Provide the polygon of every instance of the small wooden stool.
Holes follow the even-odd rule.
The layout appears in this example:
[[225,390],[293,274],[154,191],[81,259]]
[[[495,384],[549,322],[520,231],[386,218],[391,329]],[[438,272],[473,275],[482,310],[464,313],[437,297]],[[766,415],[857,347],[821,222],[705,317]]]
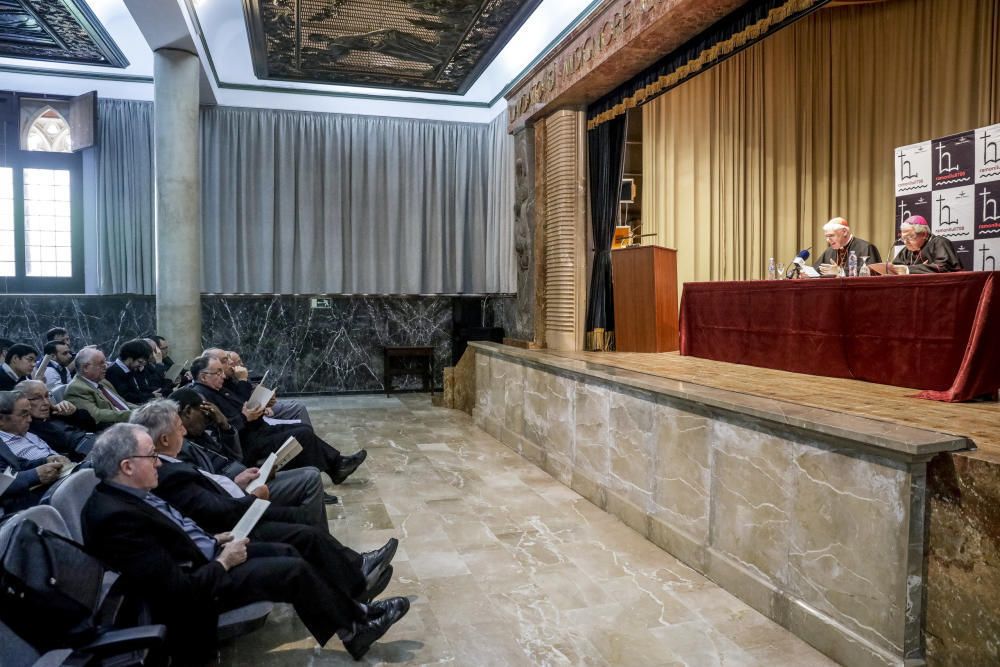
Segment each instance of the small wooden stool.
[[424,391],[429,391],[433,396],[433,371],[434,347],[411,346],[407,347],[385,346],[383,350],[384,360],[384,386],[387,397],[394,391],[392,387],[392,378],[397,376],[420,375],[422,379]]

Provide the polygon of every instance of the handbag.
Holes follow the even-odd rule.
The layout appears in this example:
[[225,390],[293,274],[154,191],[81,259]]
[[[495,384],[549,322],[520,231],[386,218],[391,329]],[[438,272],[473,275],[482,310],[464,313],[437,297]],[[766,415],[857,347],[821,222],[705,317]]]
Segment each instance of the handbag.
[[101,593],[105,568],[99,561],[85,551],[81,545],[59,534],[41,527],[26,518],[16,527],[0,562],[0,598],[6,623],[27,640],[37,646],[43,646],[55,637],[85,639],[96,630],[94,619]]

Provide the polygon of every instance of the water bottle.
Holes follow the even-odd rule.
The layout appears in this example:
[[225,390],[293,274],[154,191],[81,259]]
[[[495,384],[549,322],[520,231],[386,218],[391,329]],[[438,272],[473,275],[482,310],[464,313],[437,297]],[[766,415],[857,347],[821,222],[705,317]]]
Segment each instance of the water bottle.
[[767,280],[776,280],[776,266],[774,257],[770,257],[767,270]]
[[851,250],[848,260],[848,277],[858,277],[858,259],[855,251]]

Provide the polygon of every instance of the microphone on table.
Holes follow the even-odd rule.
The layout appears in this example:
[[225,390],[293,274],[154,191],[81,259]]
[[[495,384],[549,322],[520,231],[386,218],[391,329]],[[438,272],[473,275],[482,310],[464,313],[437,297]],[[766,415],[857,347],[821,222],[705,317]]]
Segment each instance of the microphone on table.
[[810,257],[810,247],[799,252],[789,265],[789,269],[786,273],[786,278],[797,278],[805,265],[805,260]]

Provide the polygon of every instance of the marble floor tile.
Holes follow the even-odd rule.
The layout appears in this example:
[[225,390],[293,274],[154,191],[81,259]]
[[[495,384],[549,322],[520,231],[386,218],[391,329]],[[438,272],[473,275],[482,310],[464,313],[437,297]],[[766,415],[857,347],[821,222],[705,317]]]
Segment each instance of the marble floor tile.
[[[370,649],[362,664],[382,665],[517,666],[745,666],[789,667],[834,665],[817,651],[663,551],[479,429],[466,414],[432,406],[427,395],[407,394],[395,396],[354,396],[305,399],[317,431],[347,454],[366,447],[370,457],[345,484],[328,487],[343,503],[327,508],[330,530],[344,543],[360,551],[374,549],[393,536],[400,538],[393,579],[384,595],[409,597],[411,612]],[[288,605],[277,605],[264,627],[223,647],[221,664],[253,667],[356,665],[336,638],[319,648]]]

